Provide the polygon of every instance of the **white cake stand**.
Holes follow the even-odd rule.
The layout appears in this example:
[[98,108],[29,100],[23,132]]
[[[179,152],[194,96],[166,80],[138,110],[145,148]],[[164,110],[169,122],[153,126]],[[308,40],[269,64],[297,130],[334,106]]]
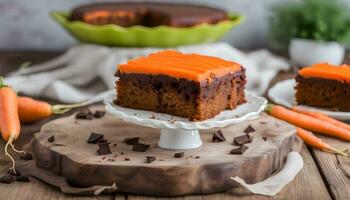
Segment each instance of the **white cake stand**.
[[236,109],[223,111],[218,115],[213,118],[204,121],[196,122],[192,122],[185,118],[177,117],[165,114],[148,111],[131,109],[116,105],[112,102],[117,98],[114,90],[109,93],[104,101],[105,105],[107,111],[116,117],[128,122],[143,126],[154,128],[161,129],[160,138],[157,145],[162,148],[175,150],[186,149],[191,149],[199,147],[203,144],[199,134],[199,129],[204,129],[221,128],[230,125],[241,123],[247,120],[256,119],[264,109],[267,102],[265,98],[256,96],[252,92],[246,91],[246,95],[247,103],[240,105]]

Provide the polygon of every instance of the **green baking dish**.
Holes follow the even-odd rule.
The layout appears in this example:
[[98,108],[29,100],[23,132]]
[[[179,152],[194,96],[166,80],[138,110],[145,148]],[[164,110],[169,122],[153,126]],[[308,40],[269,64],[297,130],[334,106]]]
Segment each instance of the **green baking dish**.
[[128,27],[122,27],[114,24],[102,25],[93,25],[78,21],[69,21],[69,13],[61,12],[52,12],[51,15],[53,19],[66,29],[70,34],[78,40],[85,43],[90,43],[111,46],[147,47],[172,47],[184,45],[213,42],[218,40],[223,37],[225,33],[226,33],[234,27],[241,23],[244,17],[230,12],[230,20],[220,22],[216,24],[201,24],[197,26],[182,28],[166,26],[148,27],[139,25]]

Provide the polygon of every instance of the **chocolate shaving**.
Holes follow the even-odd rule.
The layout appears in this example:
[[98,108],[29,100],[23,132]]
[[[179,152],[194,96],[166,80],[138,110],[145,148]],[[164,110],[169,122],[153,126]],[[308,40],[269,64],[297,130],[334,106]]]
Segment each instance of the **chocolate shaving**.
[[22,155],[20,155],[20,158],[24,160],[32,160],[33,158],[32,154],[26,152]]
[[195,159],[199,159],[200,157],[201,156],[196,156]]
[[130,158],[125,157],[127,158],[123,159],[126,161],[130,161]]
[[265,141],[267,141],[267,137],[263,137],[261,138]]
[[96,112],[95,110],[94,117],[97,118],[101,118],[105,116],[105,111],[97,110]]
[[255,130],[250,124],[244,131],[244,133],[248,134],[252,132],[255,132]]
[[66,146],[63,144],[57,143],[55,143],[51,145],[55,146]]
[[52,143],[53,142],[55,141],[55,138],[53,134],[52,136],[48,138],[48,142]]
[[212,138],[212,142],[214,142],[214,143],[226,141],[226,139],[223,134],[223,131],[221,130],[219,130],[213,134]]
[[0,178],[0,183],[9,184],[15,181],[15,180],[14,176],[10,175],[11,174],[7,174],[5,175]]
[[139,143],[139,137],[134,137],[130,138],[125,138],[123,141],[123,143],[126,143],[128,145],[133,145],[137,143]]
[[237,148],[231,150],[230,153],[231,154],[240,155],[244,153],[248,148],[247,146],[243,145],[242,145]]
[[147,149],[151,146],[150,145],[141,143],[135,143],[133,146],[132,151],[140,152],[144,152],[148,150]]
[[154,156],[146,156],[146,163],[151,163],[156,160],[156,157]]
[[30,182],[29,177],[26,175],[22,175],[17,177],[16,176],[16,181],[23,182]]
[[110,142],[98,142],[99,149],[97,151],[99,155],[103,155],[110,154],[112,153],[110,149]]
[[95,144],[105,136],[102,134],[97,133],[93,132],[92,132],[89,137],[87,141],[87,143],[94,144]]
[[244,135],[242,135],[240,136],[234,137],[233,143],[236,145],[241,145],[249,143],[251,143],[253,139],[253,137],[248,134]]
[[184,156],[184,152],[178,152],[180,153],[175,153],[174,156],[176,158],[182,158]]

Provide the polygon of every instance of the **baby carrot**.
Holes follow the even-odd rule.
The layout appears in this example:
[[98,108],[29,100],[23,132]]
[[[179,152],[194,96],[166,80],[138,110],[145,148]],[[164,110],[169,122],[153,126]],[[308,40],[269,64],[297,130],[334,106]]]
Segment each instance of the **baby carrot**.
[[326,121],[335,125],[346,129],[350,131],[350,125],[345,123],[332,118],[322,113],[313,111],[309,111],[296,107],[292,107],[291,109],[296,112],[302,113],[321,120]]
[[34,122],[48,117],[53,115],[54,114],[62,114],[66,112],[67,112],[73,108],[80,107],[86,105],[83,103],[78,104],[62,105],[50,105],[49,103],[42,101],[36,100],[32,98],[28,97],[19,97],[17,98],[18,104],[18,111],[19,117],[21,122],[26,123]]
[[337,126],[333,124],[313,117],[290,110],[278,105],[269,104],[266,108],[265,107],[266,112],[275,117],[295,125],[296,126],[312,131],[339,138],[348,141],[350,141],[350,131],[344,128]]
[[20,121],[18,115],[18,110],[17,95],[15,91],[11,88],[4,84],[3,79],[4,78],[0,77],[0,125],[1,135],[4,140],[7,141],[5,147],[5,154],[11,159],[12,163],[12,167],[15,172],[15,162],[11,155],[9,154],[7,150],[9,145],[11,146],[13,150],[17,152],[22,152],[15,149],[12,143],[19,136],[20,132]]
[[347,154],[339,150],[333,148],[328,144],[323,141],[310,132],[303,129],[297,127],[297,135],[308,145],[321,150],[324,151],[328,151],[345,156],[347,156]]

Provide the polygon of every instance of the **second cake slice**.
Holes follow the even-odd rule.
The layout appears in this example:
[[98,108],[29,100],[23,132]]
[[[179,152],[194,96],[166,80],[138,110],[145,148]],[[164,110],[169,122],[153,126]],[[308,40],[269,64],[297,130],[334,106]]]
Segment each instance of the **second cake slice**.
[[193,121],[205,120],[213,117],[226,109],[233,109],[245,102],[245,96],[244,91],[246,83],[245,74],[245,70],[241,65],[214,57],[206,56],[195,54],[184,54],[174,51],[167,50],[152,54],[147,57],[141,57],[130,61],[126,64],[120,64],[116,75],[119,79],[117,81],[117,97],[116,104],[125,107],[164,113],[187,118]]

